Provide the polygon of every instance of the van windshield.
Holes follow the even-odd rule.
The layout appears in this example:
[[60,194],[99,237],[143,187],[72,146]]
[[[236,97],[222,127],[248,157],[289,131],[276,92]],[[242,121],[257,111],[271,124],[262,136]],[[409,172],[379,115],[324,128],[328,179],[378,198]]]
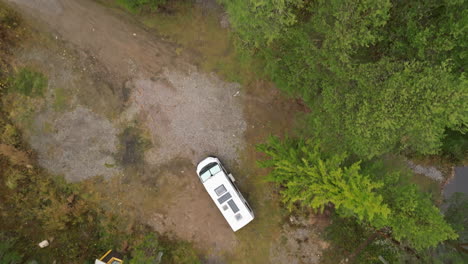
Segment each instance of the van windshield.
[[211,163],[206,166],[200,171],[200,177],[202,182],[204,182],[214,175],[221,171],[221,170],[220,166],[216,163]]
[[203,182],[204,182],[211,177],[211,174],[209,170],[200,175],[200,177],[202,181]]

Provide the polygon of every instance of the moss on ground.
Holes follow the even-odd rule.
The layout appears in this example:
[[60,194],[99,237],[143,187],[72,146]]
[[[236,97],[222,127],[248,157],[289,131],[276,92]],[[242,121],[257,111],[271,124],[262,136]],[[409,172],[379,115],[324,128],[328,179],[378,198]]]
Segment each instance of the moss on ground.
[[8,85],[8,92],[13,93],[18,93],[22,94],[26,96],[33,97],[43,96],[48,82],[46,77],[42,73],[29,68],[22,68],[10,79],[10,83]]

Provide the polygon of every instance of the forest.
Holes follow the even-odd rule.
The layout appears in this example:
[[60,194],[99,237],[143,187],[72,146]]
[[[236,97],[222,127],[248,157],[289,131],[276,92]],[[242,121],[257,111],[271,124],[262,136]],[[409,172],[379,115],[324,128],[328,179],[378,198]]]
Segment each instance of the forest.
[[[216,0],[229,19],[229,41],[236,55],[232,62],[239,74],[233,78],[230,66],[223,65],[217,73],[224,78],[244,84],[260,79],[273,83],[283,96],[303,106],[303,111],[291,117],[295,124],[283,134],[272,133],[267,139],[254,142],[258,167],[268,172],[257,177],[273,186],[270,192],[278,194],[278,203],[284,215],[326,214],[330,221],[322,236],[331,246],[324,250],[321,263],[468,263],[468,195],[459,193],[446,200],[440,196],[441,190],[429,191],[413,180],[415,174],[407,165],[408,161],[435,162],[442,167],[468,166],[468,77],[465,72],[468,65],[468,2],[463,0],[368,1],[364,0]],[[36,164],[37,154],[23,138],[5,99],[8,94],[32,99],[44,96],[48,80],[41,72],[28,68],[17,69],[11,63],[15,49],[30,33],[17,12],[0,2],[0,148],[0,240],[0,263],[21,263],[33,257],[40,260],[62,259],[66,263],[89,261],[108,249],[115,248],[125,252],[128,263],[155,263],[158,252],[164,252],[165,263],[205,263],[203,255],[190,241],[150,233],[151,227],[105,209],[99,204],[104,198],[90,189],[87,183],[70,183]],[[132,16],[156,16],[177,11],[179,3],[169,0],[103,0],[97,2],[117,8]],[[28,241],[32,237],[37,240],[50,234],[64,246],[46,254]],[[196,1],[187,1],[184,7],[195,8]],[[207,60],[217,60],[216,56],[204,55]],[[41,223],[40,230],[34,225],[36,221]],[[220,59],[222,65],[231,63]]]
[[361,254],[358,263],[375,263],[380,250],[396,263],[399,254],[410,252],[419,259],[429,257],[424,262],[434,261],[440,256],[442,263],[447,263],[445,253],[427,253],[441,244],[450,245],[450,241],[466,241],[466,237],[460,237],[451,219],[444,218],[429,196],[421,192],[416,185],[409,182],[407,172],[385,164],[394,156],[406,157],[438,155],[457,163],[467,157],[468,85],[465,70],[468,65],[468,3],[460,1],[260,1],[222,1],[230,17],[232,25],[239,37],[241,48],[263,60],[266,72],[279,88],[291,96],[300,97],[311,110],[300,133],[291,138],[280,139],[273,137],[267,143],[258,145],[258,149],[266,154],[268,159],[260,162],[261,166],[273,168],[267,179],[280,185],[284,203],[290,207],[305,206],[321,211],[332,204],[336,214],[346,225],[330,227],[337,229],[361,227],[363,233],[378,233],[386,242],[374,244],[367,254]]

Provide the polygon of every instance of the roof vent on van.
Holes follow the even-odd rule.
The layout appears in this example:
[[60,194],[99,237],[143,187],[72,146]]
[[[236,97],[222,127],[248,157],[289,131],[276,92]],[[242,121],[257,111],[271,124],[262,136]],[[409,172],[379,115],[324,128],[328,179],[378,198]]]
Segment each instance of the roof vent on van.
[[239,213],[240,214],[236,214],[235,217],[236,220],[239,221],[242,219],[242,215]]

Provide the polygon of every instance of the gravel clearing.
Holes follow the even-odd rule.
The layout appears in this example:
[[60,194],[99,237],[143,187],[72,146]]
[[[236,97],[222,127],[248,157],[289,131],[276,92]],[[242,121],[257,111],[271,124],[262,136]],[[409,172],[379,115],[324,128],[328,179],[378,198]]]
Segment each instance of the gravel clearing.
[[211,154],[232,161],[237,161],[237,151],[243,149],[244,145],[243,135],[246,128],[246,122],[244,121],[240,96],[234,96],[240,89],[239,84],[229,83],[224,82],[215,76],[192,71],[187,74],[177,71],[165,71],[162,75],[152,80],[144,79],[135,79],[132,100],[134,107],[138,107],[145,120],[153,139],[155,147],[147,151],[145,159],[151,164],[161,164],[177,157],[187,158],[195,164],[204,157]]
[[[55,120],[50,124],[51,128],[47,128],[41,129],[42,133],[32,135],[29,142],[38,153],[40,165],[57,174],[63,174],[68,181],[78,181],[98,175],[107,176],[112,176],[120,170],[113,167],[115,163],[114,159],[112,155],[117,149],[117,130],[108,120],[99,116],[87,109],[82,107],[78,107],[72,111],[64,114]],[[40,127],[45,125],[51,116],[47,114],[41,114],[36,119],[36,126]]]

